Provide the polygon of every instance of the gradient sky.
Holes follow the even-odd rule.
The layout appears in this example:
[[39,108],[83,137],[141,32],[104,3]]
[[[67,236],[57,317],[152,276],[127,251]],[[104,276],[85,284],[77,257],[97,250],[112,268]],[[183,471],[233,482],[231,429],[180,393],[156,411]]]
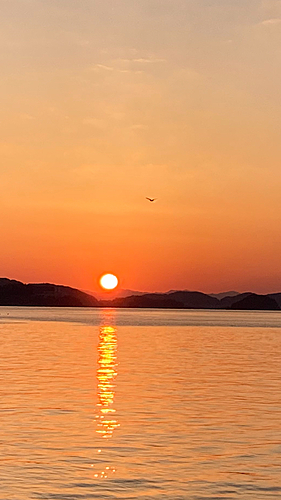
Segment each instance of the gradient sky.
[[[1,33],[0,128],[1,166],[0,275],[28,282],[48,281],[93,290],[102,272],[114,272],[120,279],[122,288],[151,291],[181,288],[213,292],[228,290],[270,292],[281,290],[280,252],[281,248],[281,140],[281,1],[268,0],[29,0],[0,0]],[[146,195],[159,198],[153,205],[145,200]]]

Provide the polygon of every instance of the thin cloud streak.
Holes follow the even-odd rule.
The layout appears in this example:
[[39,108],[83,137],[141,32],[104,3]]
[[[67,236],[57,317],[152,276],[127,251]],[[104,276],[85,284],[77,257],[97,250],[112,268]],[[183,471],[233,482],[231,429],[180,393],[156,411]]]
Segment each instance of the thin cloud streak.
[[259,24],[263,26],[277,25],[281,23],[281,18],[271,18],[273,19],[268,19],[263,21],[260,23]]

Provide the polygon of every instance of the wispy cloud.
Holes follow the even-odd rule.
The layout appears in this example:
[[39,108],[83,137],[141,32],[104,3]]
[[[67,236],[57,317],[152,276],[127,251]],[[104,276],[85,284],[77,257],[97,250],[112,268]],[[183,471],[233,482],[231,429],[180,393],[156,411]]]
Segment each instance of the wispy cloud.
[[147,64],[156,63],[166,62],[166,59],[148,58],[135,58],[137,59],[132,59],[132,62],[139,63],[145,63],[143,64],[149,63]]
[[21,113],[19,116],[21,120],[27,121],[31,121],[36,119],[35,118],[34,116],[27,113]]
[[114,65],[112,66],[101,64],[96,64],[90,68],[88,68],[92,71],[100,72],[104,71],[105,72],[128,73],[130,73],[139,74],[144,72],[142,70],[133,68],[126,65],[127,66],[124,65],[120,67],[120,65],[116,64],[116,61],[114,61]]
[[130,129],[133,130],[146,130],[148,127],[146,125],[140,124],[134,124],[130,126]]
[[270,18],[272,19],[268,19],[261,22],[260,25],[265,26],[276,25],[281,23],[281,18]]
[[[112,58],[107,57],[102,61],[93,65],[89,68],[91,71],[102,72],[130,73],[139,74],[144,72],[149,71],[148,66],[152,69],[152,65],[157,65],[168,62],[163,58],[159,58],[152,54],[137,54],[137,50],[132,50],[129,57],[116,57],[118,58],[110,57]],[[109,56],[108,52],[102,54]]]
[[90,117],[82,119],[82,123],[85,125],[89,125],[99,129],[102,129],[106,127],[106,123],[105,120],[91,117]]
[[127,64],[134,63],[145,64],[162,63],[166,62],[166,59],[161,58],[147,57],[140,57],[136,58],[118,58],[114,60],[116,63]]
[[110,71],[114,71],[114,68],[111,66],[109,66],[101,64],[96,64],[92,69],[96,71],[101,70]]

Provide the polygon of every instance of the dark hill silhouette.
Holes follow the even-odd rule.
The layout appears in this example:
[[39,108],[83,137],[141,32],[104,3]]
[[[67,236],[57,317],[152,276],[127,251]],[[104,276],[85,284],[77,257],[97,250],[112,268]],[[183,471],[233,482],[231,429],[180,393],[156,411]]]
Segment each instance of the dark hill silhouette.
[[134,308],[166,308],[199,309],[220,308],[220,301],[217,299],[200,292],[180,291],[172,291],[174,292],[145,294],[138,296],[135,295],[127,297],[115,299],[112,301],[100,301],[105,306],[113,305],[113,307]]
[[0,278],[0,306],[23,306],[76,307],[109,307],[132,308],[154,308],[187,309],[210,309],[281,310],[281,293],[262,295],[247,292],[233,296],[225,296],[220,301],[217,297],[208,295],[201,292],[184,290],[180,291],[173,290],[166,293],[150,293],[134,294],[129,296],[98,300],[92,295],[71,287],[46,283],[26,284],[16,280],[10,280],[6,278]]
[[136,295],[131,296],[122,298],[118,298],[110,301],[100,301],[101,306],[108,307],[135,308],[172,308],[183,309],[185,305],[181,302],[169,297],[167,294],[153,293],[152,294]]
[[212,297],[218,298],[220,300],[224,298],[225,297],[232,297],[236,296],[240,294],[240,292],[234,291],[226,291],[228,292],[215,293],[207,294],[210,295]]
[[231,309],[240,310],[280,310],[279,306],[275,300],[267,295],[260,295],[252,293],[238,301],[232,304]]
[[272,294],[268,294],[268,298],[269,297],[275,300],[281,309],[281,293],[274,293]]
[[232,308],[231,307],[232,305],[246,297],[252,293],[250,292],[244,292],[244,293],[233,296],[229,296],[223,297],[220,301],[220,307],[226,309]]
[[168,293],[168,296],[178,301],[182,302],[185,308],[194,308],[198,309],[205,308],[209,309],[214,308],[220,308],[220,301],[216,298],[208,295],[201,292],[191,291],[174,291]]
[[34,306],[81,307],[95,307],[99,306],[99,302],[92,296],[73,288],[65,286],[46,283],[32,284],[25,284],[18,281],[1,278],[0,281],[0,305],[11,306]]
[[124,289],[119,289],[117,286],[117,289],[112,290],[108,291],[100,289],[100,290],[91,291],[87,290],[81,290],[88,294],[92,295],[99,300],[103,301],[116,299],[123,298],[130,296],[135,296],[148,294],[150,292],[143,292],[134,290]]

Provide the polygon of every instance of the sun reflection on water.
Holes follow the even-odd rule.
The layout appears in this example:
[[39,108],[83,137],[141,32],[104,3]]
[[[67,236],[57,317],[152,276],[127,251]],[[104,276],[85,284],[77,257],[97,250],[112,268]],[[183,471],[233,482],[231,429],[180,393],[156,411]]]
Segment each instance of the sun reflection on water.
[[115,381],[117,374],[117,344],[116,329],[111,326],[102,326],[100,329],[98,349],[98,367],[97,371],[98,387],[98,401],[97,405],[100,413],[97,416],[97,428],[96,432],[101,435],[102,438],[107,439],[112,437],[115,428],[119,426],[119,424],[115,417],[116,410],[113,408],[115,392]]
[[[115,327],[107,325],[100,326],[99,334],[97,370],[97,399],[96,432],[100,438],[104,440],[112,438],[115,429],[120,425],[116,417],[116,410],[114,407],[114,402],[117,372],[117,331]],[[105,479],[116,472],[116,468],[108,463],[103,453],[108,448],[103,448],[101,441],[97,453],[101,454],[99,462],[98,460],[99,465],[103,464],[100,472],[95,471],[94,478]],[[106,314],[106,323],[112,318]]]

